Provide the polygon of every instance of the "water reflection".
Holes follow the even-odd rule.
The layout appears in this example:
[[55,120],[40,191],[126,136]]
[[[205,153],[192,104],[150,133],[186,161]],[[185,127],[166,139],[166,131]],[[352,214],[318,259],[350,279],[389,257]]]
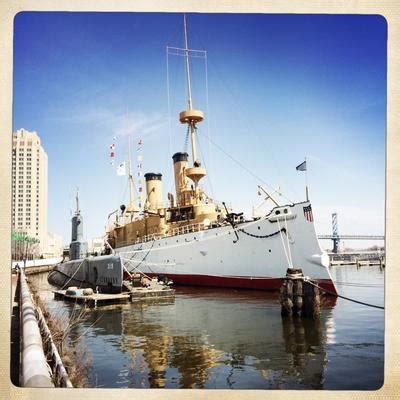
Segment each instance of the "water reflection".
[[[326,297],[322,303],[321,317],[316,320],[280,317],[279,294],[251,291],[236,291],[220,289],[177,288],[175,299],[101,307],[88,311],[83,322],[71,332],[71,339],[84,335],[84,341],[93,358],[91,386],[115,387],[188,388],[306,389],[366,387],[377,387],[375,375],[379,378],[383,372],[383,318],[377,311],[351,303]],[[342,294],[379,304],[383,293],[378,268],[372,281],[370,270],[365,269],[362,276],[356,268],[335,270]],[[40,285],[51,309],[75,312],[72,304],[53,300],[49,286],[46,293],[45,280]],[[341,372],[344,368],[363,368],[359,364],[359,357],[363,357],[370,373],[358,374],[354,384],[354,376]],[[368,343],[368,346],[358,347],[358,343]],[[353,309],[358,310],[356,319]]]
[[315,320],[296,317],[286,317],[282,319],[282,333],[285,344],[285,350],[288,355],[288,367],[287,374],[293,377],[297,378],[297,383],[305,384],[309,387],[318,389],[322,388],[325,365],[325,359],[326,355],[325,351],[326,335],[325,324],[321,323],[320,319]]
[[187,289],[178,290],[176,300],[105,307],[90,311],[85,324],[88,328],[96,321],[93,333],[99,343],[107,341],[124,354],[129,355],[131,373],[125,376],[124,383],[131,387],[141,387],[162,388],[166,387],[187,388],[233,388],[322,387],[325,364],[326,320],[330,312],[326,308],[318,321],[291,318],[282,319],[276,294],[249,292],[232,293],[232,291]]

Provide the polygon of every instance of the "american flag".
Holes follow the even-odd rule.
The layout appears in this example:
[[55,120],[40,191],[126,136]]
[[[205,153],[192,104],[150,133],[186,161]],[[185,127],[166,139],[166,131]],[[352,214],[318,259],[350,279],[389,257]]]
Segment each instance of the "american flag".
[[307,205],[309,206],[303,207],[303,209],[304,215],[308,222],[313,222],[313,215],[311,205]]

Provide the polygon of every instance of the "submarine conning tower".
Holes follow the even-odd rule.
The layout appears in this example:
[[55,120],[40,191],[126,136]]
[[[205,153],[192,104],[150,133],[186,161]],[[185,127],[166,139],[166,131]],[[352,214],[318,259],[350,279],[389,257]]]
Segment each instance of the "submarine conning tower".
[[150,211],[156,211],[163,207],[163,203],[162,180],[162,173],[147,173],[144,175],[146,182],[146,209]]
[[83,241],[83,219],[79,207],[79,195],[77,191],[76,198],[76,210],[74,215],[71,220],[72,227],[70,249],[70,260],[74,260],[79,259],[86,257],[87,253],[87,243]]

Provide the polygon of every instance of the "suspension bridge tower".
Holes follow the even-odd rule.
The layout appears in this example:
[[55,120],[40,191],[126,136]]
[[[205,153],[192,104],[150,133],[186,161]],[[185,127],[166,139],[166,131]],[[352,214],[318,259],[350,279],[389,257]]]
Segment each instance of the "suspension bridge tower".
[[337,212],[333,213],[332,214],[332,231],[333,249],[333,253],[337,253],[338,251],[340,240],[338,230]]

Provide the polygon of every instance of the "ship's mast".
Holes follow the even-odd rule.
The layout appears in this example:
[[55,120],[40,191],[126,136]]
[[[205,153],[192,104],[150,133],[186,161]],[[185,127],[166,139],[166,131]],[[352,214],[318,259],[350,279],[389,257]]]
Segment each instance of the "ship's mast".
[[76,213],[74,214],[78,215],[80,214],[79,205],[79,190],[77,187],[76,198]]
[[132,169],[131,150],[131,136],[129,133],[128,138],[128,150],[129,170],[129,186],[130,192],[129,207],[129,211],[132,212],[134,211],[133,204],[134,199],[133,196],[133,180]]
[[186,69],[187,80],[188,96],[188,107],[190,111],[192,108],[191,84],[190,75],[189,53],[188,44],[187,31],[186,14],[184,14],[184,29],[185,49]]
[[197,188],[199,180],[207,174],[204,168],[200,168],[200,164],[197,159],[196,148],[196,124],[204,119],[204,115],[202,111],[194,109],[193,110],[191,87],[188,40],[186,18],[186,14],[184,14],[184,27],[185,51],[186,73],[188,93],[188,110],[180,112],[180,122],[183,123],[188,124],[191,136],[192,156],[193,167],[186,170],[186,176],[190,178],[194,183],[196,188]]

